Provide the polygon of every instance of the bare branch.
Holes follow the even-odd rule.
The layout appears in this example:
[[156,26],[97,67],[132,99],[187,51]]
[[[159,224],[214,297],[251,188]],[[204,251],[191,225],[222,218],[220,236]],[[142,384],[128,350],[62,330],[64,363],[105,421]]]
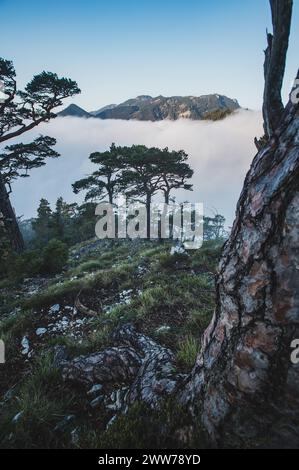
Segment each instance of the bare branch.
[[267,139],[271,139],[275,132],[279,124],[284,108],[281,96],[281,90],[283,81],[290,31],[293,0],[270,0],[272,16],[273,30],[273,34],[267,33],[268,46],[265,52],[264,72],[265,82],[263,106],[264,128]]

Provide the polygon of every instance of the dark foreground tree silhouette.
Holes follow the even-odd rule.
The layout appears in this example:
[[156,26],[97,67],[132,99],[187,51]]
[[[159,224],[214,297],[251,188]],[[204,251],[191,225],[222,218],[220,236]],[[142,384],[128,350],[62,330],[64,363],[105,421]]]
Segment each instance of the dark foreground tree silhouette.
[[[216,308],[213,319],[203,337],[201,350],[191,374],[183,377],[176,374],[173,355],[170,351],[138,332],[128,324],[114,333],[115,347],[61,364],[65,379],[85,383],[102,383],[105,387],[113,385],[117,391],[113,394],[119,410],[124,410],[136,400],[144,401],[153,407],[157,406],[161,397],[174,394],[181,404],[191,409],[195,420],[200,420],[214,442],[223,446],[227,445],[285,447],[299,447],[299,366],[292,363],[290,346],[293,339],[299,337],[299,231],[298,227],[299,213],[299,100],[290,101],[272,130],[276,138],[270,138],[254,159],[246,178],[237,207],[236,217],[230,238],[224,247],[216,283]],[[271,43],[287,43],[292,5],[291,0],[271,0],[274,35]],[[271,49],[265,54],[268,67],[276,69],[285,59]],[[265,88],[272,86],[280,93],[281,83],[280,74],[267,72]],[[264,102],[264,112],[272,114],[271,107],[276,108],[276,100],[269,99]],[[281,23],[280,13],[283,9],[285,22]],[[267,82],[271,76],[272,84]]]
[[[66,78],[59,78],[55,73],[45,72],[35,76],[26,86],[24,91],[18,91],[15,70],[11,61],[0,58],[0,80],[4,86],[0,98],[0,144],[16,138],[33,129],[43,122],[47,122],[57,115],[52,111],[62,104],[62,100],[80,92],[76,82]],[[29,144],[19,143],[5,147],[0,153],[0,212],[3,218],[6,234],[13,249],[18,252],[24,250],[24,244],[14,211],[10,203],[11,181],[18,177],[28,176],[28,171],[44,165],[46,158],[60,156],[52,148],[56,143],[55,139],[45,136],[40,136]]]
[[5,147],[3,153],[0,154],[0,211],[2,215],[4,223],[4,230],[7,237],[13,250],[20,253],[24,248],[24,244],[22,235],[19,228],[15,213],[10,202],[9,197],[12,191],[12,184],[15,179],[19,177],[29,177],[28,171],[33,168],[37,168],[45,164],[44,160],[51,157],[54,158],[60,155],[51,148],[56,144],[56,140],[50,137],[44,136],[40,136],[29,144],[16,144]]

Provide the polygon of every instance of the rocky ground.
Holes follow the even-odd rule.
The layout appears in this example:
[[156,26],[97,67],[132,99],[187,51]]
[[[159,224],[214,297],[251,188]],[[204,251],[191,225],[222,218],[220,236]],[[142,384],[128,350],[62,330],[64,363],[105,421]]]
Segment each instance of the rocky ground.
[[[165,395],[156,411],[150,410],[146,402],[136,401],[125,415],[119,404],[126,389],[124,382],[116,386],[111,381],[93,378],[87,383],[72,380],[71,374],[65,372],[61,364],[73,364],[73,359],[93,357],[104,364],[103,351],[115,351],[115,331],[124,328],[133,328],[139,338],[144,335],[174,361],[177,374],[183,374],[192,369],[198,350],[199,340],[212,315],[214,294],[214,275],[221,244],[207,241],[201,249],[185,252],[166,243],[138,241],[134,242],[101,242],[93,240],[71,248],[69,261],[62,274],[49,278],[24,279],[20,281],[7,280],[1,283],[0,324],[0,337],[6,344],[6,364],[1,366],[0,403],[0,447],[35,447],[98,447],[170,447],[174,445],[184,447],[201,446],[204,438],[199,430],[190,425],[187,413],[178,408]],[[116,372],[110,358],[106,368],[110,374]]]

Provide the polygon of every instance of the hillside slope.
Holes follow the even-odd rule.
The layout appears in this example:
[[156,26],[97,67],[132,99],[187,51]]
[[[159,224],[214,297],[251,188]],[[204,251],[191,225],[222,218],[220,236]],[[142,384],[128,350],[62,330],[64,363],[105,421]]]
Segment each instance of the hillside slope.
[[[145,241],[127,242],[89,241],[72,248],[69,255],[69,262],[63,273],[51,278],[38,277],[21,281],[3,281],[1,285],[0,326],[0,337],[4,339],[9,359],[3,367],[0,389],[0,447],[96,447],[141,447],[149,445],[170,447],[183,445],[191,448],[198,437],[195,431],[188,434],[186,443],[180,433],[184,421],[188,424],[188,415],[169,408],[169,404],[165,402],[162,415],[150,412],[143,404],[136,405],[129,416],[122,417],[117,410],[116,390],[112,387],[103,387],[94,382],[92,390],[79,388],[73,383],[64,381],[61,372],[57,367],[57,358],[63,356],[70,358],[99,351],[114,344],[112,333],[120,326],[129,323],[158,343],[170,349],[176,356],[177,367],[183,374],[191,369],[196,358],[200,336],[210,320],[214,305],[214,273],[221,246],[215,242],[206,242],[201,250],[170,254],[171,244]],[[136,412],[138,417],[136,428]]]

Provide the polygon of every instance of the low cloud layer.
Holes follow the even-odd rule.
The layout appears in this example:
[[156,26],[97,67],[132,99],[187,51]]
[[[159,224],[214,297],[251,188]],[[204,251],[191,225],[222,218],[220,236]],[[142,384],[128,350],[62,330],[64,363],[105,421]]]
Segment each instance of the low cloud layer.
[[196,202],[203,202],[207,215],[215,208],[226,217],[228,225],[232,224],[237,200],[247,171],[256,151],[253,141],[254,137],[262,135],[262,113],[242,110],[222,121],[216,122],[183,120],[175,121],[148,122],[70,118],[58,118],[50,123],[40,126],[37,132],[25,137],[29,139],[40,133],[56,137],[57,141],[57,151],[62,155],[57,159],[49,160],[46,166],[32,171],[30,178],[20,179],[14,183],[12,200],[17,213],[25,218],[35,216],[39,200],[45,196],[53,206],[59,195],[69,202],[80,201],[81,197],[73,194],[71,186],[72,183],[95,169],[88,159],[90,152],[106,150],[112,142],[121,145],[143,144],[148,146],[167,147],[174,150],[183,149],[189,154],[191,166],[194,170],[193,184],[194,192],[176,192],[177,200]]

